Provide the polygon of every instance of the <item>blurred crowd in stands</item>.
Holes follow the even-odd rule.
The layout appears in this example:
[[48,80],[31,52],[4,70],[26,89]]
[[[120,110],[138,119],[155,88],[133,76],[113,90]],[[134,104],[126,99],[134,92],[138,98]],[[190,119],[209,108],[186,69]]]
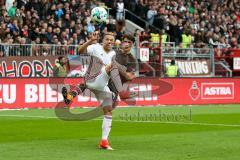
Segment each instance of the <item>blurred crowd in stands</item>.
[[[157,32],[161,34],[162,31],[168,33],[168,40],[175,43],[181,47],[192,47],[189,45],[194,44],[194,47],[201,47],[206,44],[211,47],[220,48],[240,48],[240,4],[239,0],[170,0],[135,0],[127,1],[129,0],[124,0],[125,4],[125,7],[143,18],[153,25],[162,30]],[[157,31],[151,30],[147,30],[148,36],[150,33],[154,33]]]
[[[10,44],[47,44],[70,45],[75,45],[80,44],[85,42],[90,34],[94,32],[95,28],[90,18],[90,10],[96,6],[102,5],[99,1],[93,0],[0,0],[0,42]],[[102,29],[107,31],[107,27]]]
[[[123,20],[121,13],[124,8],[129,9],[137,15],[148,21],[150,26],[156,26],[157,29],[146,29],[141,32],[137,30],[135,34],[141,36],[142,41],[146,40],[156,42],[160,39],[164,42],[174,42],[176,46],[184,48],[191,47],[199,48],[205,46],[219,48],[240,48],[240,5],[239,0],[153,0],[102,0],[101,2],[97,0],[0,0],[0,42],[11,44],[15,43],[24,44],[52,44],[75,45],[80,44],[85,42],[90,34],[96,29],[91,21],[90,16],[90,10],[96,6],[105,4],[112,8],[116,8],[117,13],[117,18]],[[117,31],[117,39],[120,39],[122,34]],[[102,30],[107,31],[107,27],[103,26]],[[161,39],[159,34],[162,35]]]
[[[15,44],[45,44],[68,45],[76,45],[84,43],[95,30],[95,27],[90,18],[91,9],[97,6],[102,6],[105,4],[100,1],[94,0],[0,0],[0,43]],[[19,47],[10,47],[15,52],[10,52],[9,55],[29,55],[28,49],[30,48],[26,47],[21,51],[19,53]],[[34,55],[47,54],[46,50],[50,50],[47,45],[44,47],[38,47],[34,46]],[[100,26],[103,33],[110,28],[112,29],[114,25],[107,24]],[[0,45],[0,56],[5,54],[3,52],[3,47],[4,46]],[[63,47],[57,50],[61,51],[59,52],[65,53]]]

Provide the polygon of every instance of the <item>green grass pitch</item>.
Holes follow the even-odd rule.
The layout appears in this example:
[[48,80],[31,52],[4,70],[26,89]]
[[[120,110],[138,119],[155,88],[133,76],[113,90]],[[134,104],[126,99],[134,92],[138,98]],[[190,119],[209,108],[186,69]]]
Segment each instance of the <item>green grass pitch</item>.
[[[53,110],[47,109],[14,110],[8,111],[0,111],[0,159],[3,160],[189,160],[239,160],[240,154],[240,105],[210,105],[208,106],[179,106],[157,107],[141,107],[119,108],[114,111],[113,124],[110,139],[114,151],[101,150],[97,148],[101,135],[101,118],[89,121],[79,122],[81,121],[62,121],[55,117]],[[73,109],[73,112],[84,112],[88,109]]]

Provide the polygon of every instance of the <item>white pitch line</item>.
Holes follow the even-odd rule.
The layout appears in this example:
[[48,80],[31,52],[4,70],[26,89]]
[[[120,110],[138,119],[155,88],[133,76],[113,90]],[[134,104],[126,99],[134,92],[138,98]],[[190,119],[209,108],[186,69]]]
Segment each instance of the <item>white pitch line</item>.
[[0,115],[0,117],[11,117],[24,118],[36,118],[49,119],[57,119],[57,117],[43,116],[34,116],[20,115]]
[[[138,123],[155,123],[166,124],[170,124],[187,125],[191,125],[208,126],[214,126],[231,127],[240,127],[240,123],[239,125],[237,124],[221,124],[209,123],[205,123],[189,122],[170,122],[154,121],[135,121],[119,120],[112,120],[117,122]],[[59,119],[58,117],[48,116],[35,116],[19,115],[0,115],[0,117],[10,117],[27,118],[34,118],[51,119]],[[103,120],[99,118],[98,118],[96,119],[92,119],[96,121]]]

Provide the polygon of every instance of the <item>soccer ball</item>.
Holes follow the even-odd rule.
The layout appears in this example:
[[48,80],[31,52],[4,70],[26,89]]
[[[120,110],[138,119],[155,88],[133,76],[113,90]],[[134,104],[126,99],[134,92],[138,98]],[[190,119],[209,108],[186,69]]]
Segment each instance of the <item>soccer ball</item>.
[[96,7],[92,9],[91,14],[91,20],[96,24],[100,24],[106,22],[107,18],[108,18],[108,14],[105,8],[101,7]]

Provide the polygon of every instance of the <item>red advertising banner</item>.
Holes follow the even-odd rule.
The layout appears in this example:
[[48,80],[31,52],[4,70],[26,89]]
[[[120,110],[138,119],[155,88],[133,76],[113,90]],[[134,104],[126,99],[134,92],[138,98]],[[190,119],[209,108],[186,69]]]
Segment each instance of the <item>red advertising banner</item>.
[[[55,62],[58,61],[58,58],[63,56],[41,56],[37,57],[33,56],[13,56],[11,57],[1,57],[0,62],[0,77],[49,77],[53,77],[53,69],[55,65]],[[89,57],[87,56],[73,56],[71,55],[66,57],[69,59],[69,70],[68,77],[83,77],[87,69],[89,62]]]
[[[125,88],[129,87],[130,90],[138,93],[138,96],[125,102],[119,102],[120,106],[134,105],[138,106],[157,105],[168,105],[213,104],[240,103],[240,95],[238,94],[240,91],[240,78],[197,78],[199,79],[184,78],[178,79],[140,78],[124,85]],[[83,79],[77,78],[70,78],[66,79],[56,78],[52,79],[46,78],[2,78],[0,82],[0,108],[53,108],[60,105],[64,107],[63,99],[60,93],[63,85],[72,84],[70,85],[78,84],[83,81]],[[83,95],[77,97],[71,107],[82,107],[86,106],[88,107],[92,106],[94,107],[99,105],[94,96],[89,90],[86,90]]]

